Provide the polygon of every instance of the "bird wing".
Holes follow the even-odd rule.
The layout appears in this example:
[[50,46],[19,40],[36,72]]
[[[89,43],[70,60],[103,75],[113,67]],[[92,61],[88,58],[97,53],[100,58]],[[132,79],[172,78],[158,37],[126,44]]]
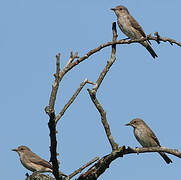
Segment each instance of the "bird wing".
[[135,19],[131,16],[129,16],[130,20],[130,22],[132,26],[133,27],[138,31],[140,32],[143,37],[146,37],[146,35],[143,30],[142,28]]
[[[128,18],[131,18],[129,19],[132,26],[133,27],[138,31],[139,31],[142,36],[145,37],[146,37],[146,35],[142,28],[134,18],[133,16],[132,18],[131,14]],[[151,44],[151,43],[148,39],[149,44]]]
[[156,142],[159,146],[161,146],[159,141],[157,137],[156,137],[154,133],[152,134],[151,135],[151,136]]
[[147,133],[150,137],[154,139],[158,146],[161,146],[159,140],[158,139],[152,130],[146,125],[148,129],[149,133]]
[[29,160],[33,163],[44,166],[45,167],[52,169],[52,167],[50,163],[41,158],[37,155],[33,153],[30,158]]

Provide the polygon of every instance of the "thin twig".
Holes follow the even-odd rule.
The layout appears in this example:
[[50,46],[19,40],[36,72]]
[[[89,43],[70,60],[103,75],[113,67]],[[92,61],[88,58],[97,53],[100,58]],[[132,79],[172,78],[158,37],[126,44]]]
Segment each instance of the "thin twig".
[[67,67],[75,60],[73,59],[79,58],[78,53],[79,52],[75,52],[75,55],[73,55],[73,51],[71,50],[70,58],[68,62],[65,67]]
[[65,112],[68,108],[74,101],[82,89],[85,85],[87,83],[94,84],[95,86],[95,83],[88,81],[87,77],[80,85],[79,87],[67,103],[66,105],[65,103],[65,105],[61,111],[57,116],[55,120],[56,125],[57,123],[62,116],[63,116]]
[[129,148],[125,149],[124,153],[125,155],[127,154],[131,154],[136,153],[136,154],[140,153],[153,152],[163,152],[174,155],[180,158],[181,158],[181,152],[180,152],[176,149],[170,149],[166,147],[157,147],[141,148],[133,148],[127,147]]
[[69,180],[70,179],[79,173],[83,172],[81,171],[83,170],[98,160],[99,160],[99,157],[96,157],[90,161],[78,169],[76,170],[67,177],[66,176],[65,180]]
[[[96,83],[96,86],[94,86],[93,90],[97,91],[97,90],[99,87],[104,78],[112,65],[115,61],[116,59],[116,54],[115,56],[116,52],[116,44],[113,44],[112,47],[112,51],[111,56],[108,62],[107,63],[106,67],[104,68],[99,77]],[[113,42],[115,42],[117,38],[117,36],[116,23],[114,23],[112,24],[113,38]]]
[[[52,111],[54,110],[55,102],[58,89],[60,80],[59,76],[60,70],[60,54],[59,52],[56,56],[57,62],[56,60],[56,65],[57,69],[56,67],[56,72],[54,76],[55,76],[55,80],[52,86],[52,89],[49,102],[49,110]],[[45,112],[48,113],[49,115],[49,112]]]

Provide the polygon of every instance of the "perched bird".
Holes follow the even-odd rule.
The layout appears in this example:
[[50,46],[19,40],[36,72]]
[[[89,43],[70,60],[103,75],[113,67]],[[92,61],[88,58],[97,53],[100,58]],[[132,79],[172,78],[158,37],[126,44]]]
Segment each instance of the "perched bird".
[[[141,27],[138,23],[130,14],[127,8],[123,6],[118,6],[114,8],[111,8],[115,13],[117,17],[117,22],[119,27],[124,34],[131,39],[138,39],[145,38],[146,36],[146,35]],[[154,51],[149,44],[151,42],[147,41],[142,41],[144,42],[139,42],[149,51],[153,58],[158,57],[156,53]]]
[[[126,126],[132,126],[134,129],[134,134],[139,143],[144,147],[161,147],[159,141],[153,132],[143,120],[138,118],[133,119],[130,123],[126,124]],[[166,162],[167,164],[172,163],[172,160],[163,152],[159,152],[159,153]]]
[[[20,146],[16,149],[12,149],[12,151],[16,151],[18,154],[20,158],[20,160],[23,166],[27,169],[33,172],[51,172],[51,173],[53,172],[53,168],[51,164],[45,160],[41,158],[30,150],[28,147],[24,146]],[[67,176],[61,172],[60,173],[61,176]]]

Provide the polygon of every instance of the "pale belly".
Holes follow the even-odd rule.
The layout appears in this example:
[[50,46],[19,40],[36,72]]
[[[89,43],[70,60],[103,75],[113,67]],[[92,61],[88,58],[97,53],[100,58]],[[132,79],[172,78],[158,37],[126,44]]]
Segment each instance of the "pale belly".
[[145,131],[143,131],[135,129],[134,132],[136,138],[140,144],[144,147],[152,147],[153,145],[152,146],[152,141],[150,141],[150,138]]

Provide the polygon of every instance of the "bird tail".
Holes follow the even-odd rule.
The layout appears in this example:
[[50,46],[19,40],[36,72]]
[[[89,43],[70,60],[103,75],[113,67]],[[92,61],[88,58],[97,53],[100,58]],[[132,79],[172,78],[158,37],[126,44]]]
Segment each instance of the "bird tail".
[[159,153],[166,162],[167,164],[172,163],[172,161],[165,153],[161,152],[159,152]]
[[142,45],[146,47],[146,48],[152,56],[153,58],[158,57],[157,55],[152,48],[148,43],[147,41],[143,41],[145,42],[141,43]]

